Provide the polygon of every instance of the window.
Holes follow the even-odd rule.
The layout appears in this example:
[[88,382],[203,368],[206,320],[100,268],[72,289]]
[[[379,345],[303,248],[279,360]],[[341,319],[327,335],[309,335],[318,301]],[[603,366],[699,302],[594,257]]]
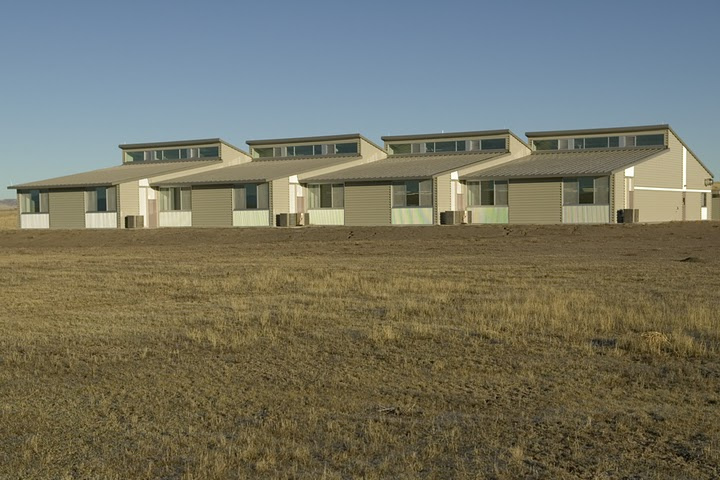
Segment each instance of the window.
[[302,145],[291,145],[282,147],[252,148],[252,153],[254,158],[275,157],[281,157],[285,156],[290,157],[303,156],[339,155],[356,154],[359,152],[359,142],[347,142],[349,143]]
[[392,207],[432,207],[432,180],[423,180],[421,181],[413,181],[395,182],[392,186]]
[[191,211],[191,191],[190,187],[169,187],[159,189],[160,211]]
[[330,208],[344,208],[344,186],[341,184],[316,184],[314,185],[309,185],[309,209]]
[[126,152],[125,153],[125,163],[148,161],[168,161],[195,158],[219,158],[219,146],[212,147],[164,149]]
[[418,143],[396,144],[389,144],[390,153],[396,155],[414,153],[437,153],[458,152],[487,150],[506,149],[506,138],[496,138],[496,139],[445,141],[433,141]]
[[578,149],[609,148],[619,148],[639,146],[660,146],[664,145],[664,134],[654,134],[650,135],[626,136],[591,137],[538,140],[533,140],[534,150],[555,150]]
[[467,186],[468,190],[468,206],[508,206],[508,180],[497,181],[489,180],[490,181],[468,182]]
[[198,149],[199,151],[198,157],[201,158],[215,158],[219,157],[219,147],[215,146],[216,147],[202,147]]
[[335,154],[358,154],[358,145],[357,141],[352,143],[341,143],[335,145]]
[[535,150],[558,150],[558,140],[534,140],[533,143]]
[[563,179],[563,205],[609,205],[609,177],[578,177],[576,178],[567,178]]
[[36,189],[20,193],[20,209],[21,213],[48,213],[49,209],[49,195],[48,191],[38,190]]
[[655,134],[653,135],[637,135],[635,138],[635,146],[651,146],[664,145],[665,139],[663,134]]
[[233,194],[234,196],[234,210],[250,210],[255,209],[264,210],[268,209],[269,190],[267,182],[260,184],[244,184],[235,186]]
[[503,137],[499,139],[486,139],[481,141],[481,150],[506,149],[506,141]]
[[116,211],[116,191],[115,187],[98,187],[94,189],[86,191],[86,212],[112,212]]
[[707,206],[707,193],[701,193],[701,208],[706,208]]
[[411,144],[392,144],[388,147],[390,147],[390,153],[394,155],[407,154],[412,153]]

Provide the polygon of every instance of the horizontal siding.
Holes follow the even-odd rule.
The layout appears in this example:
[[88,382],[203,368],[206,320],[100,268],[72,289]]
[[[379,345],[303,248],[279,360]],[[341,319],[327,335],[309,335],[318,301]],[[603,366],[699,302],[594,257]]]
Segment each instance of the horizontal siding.
[[167,211],[159,213],[158,219],[160,227],[188,227],[192,226],[192,213],[189,211]]
[[85,194],[84,190],[56,190],[49,192],[49,204],[50,228],[85,228]]
[[624,172],[620,172],[611,176],[611,206],[612,218],[609,220],[614,223],[617,221],[616,213],[618,210],[626,208],[625,203],[626,205],[625,179]]
[[390,183],[372,183],[365,183],[345,184],[345,224],[353,226],[372,225],[387,225],[391,224],[391,188]]
[[140,215],[140,206],[139,181],[134,181],[117,185],[118,203],[118,223],[122,229],[125,225],[125,217],[127,216]]
[[344,214],[344,209],[311,209],[309,211],[310,225],[345,225]]
[[118,228],[118,216],[116,212],[90,212],[85,214],[85,224],[86,228]]
[[192,225],[195,227],[229,227],[233,225],[232,204],[232,189],[230,186],[222,187],[207,187],[201,186],[192,188]]
[[532,180],[511,180],[509,184],[509,223],[526,224],[553,224],[562,222],[562,179],[534,179]]
[[710,178],[710,174],[706,171],[694,156],[688,151],[687,156],[687,188],[692,189],[710,189],[705,184],[706,179]]
[[586,223],[592,223],[596,224],[601,223],[609,223],[610,219],[610,207],[607,205],[574,205],[570,206],[563,206],[563,223],[575,224]]
[[635,167],[635,186],[649,187],[682,188],[682,155],[683,145],[671,134],[668,142],[669,150],[644,162],[639,163]]
[[635,190],[634,195],[634,208],[638,209],[639,222],[649,222],[678,221],[682,220],[682,192],[653,191]]
[[50,224],[49,219],[49,214],[43,213],[37,214],[20,214],[20,227],[24,229],[45,229],[49,228]]
[[720,220],[720,196],[716,197],[713,197],[710,202],[709,207],[710,205],[710,218],[713,220]]
[[468,210],[472,214],[471,223],[476,224],[507,224],[509,219],[508,216],[508,207],[469,207]]
[[435,187],[435,199],[434,203],[435,209],[435,214],[434,223],[439,224],[440,222],[440,214],[446,211],[450,211],[452,208],[451,204],[452,188],[451,174],[447,174],[445,175],[439,176],[434,179],[433,183]]
[[[701,220],[701,193],[693,192],[686,192],[686,211],[685,220]],[[711,194],[707,193],[708,197]]]
[[275,218],[275,215],[282,213],[290,213],[289,205],[290,201],[289,190],[289,178],[283,178],[270,182],[270,188],[271,206],[272,218]]

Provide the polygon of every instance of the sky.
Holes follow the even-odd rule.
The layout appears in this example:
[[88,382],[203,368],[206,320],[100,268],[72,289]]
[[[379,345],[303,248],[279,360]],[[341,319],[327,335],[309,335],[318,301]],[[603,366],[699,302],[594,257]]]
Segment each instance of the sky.
[[717,0],[659,1],[456,1],[260,1],[184,0],[64,1],[4,0],[0,24],[0,199],[15,197],[6,186],[121,164],[120,144],[219,137],[247,151],[246,140],[354,133],[360,133],[381,145],[380,136],[509,128],[522,138],[530,131],[669,124],[702,161],[720,178],[720,150],[714,145],[720,132],[720,34],[720,4]]

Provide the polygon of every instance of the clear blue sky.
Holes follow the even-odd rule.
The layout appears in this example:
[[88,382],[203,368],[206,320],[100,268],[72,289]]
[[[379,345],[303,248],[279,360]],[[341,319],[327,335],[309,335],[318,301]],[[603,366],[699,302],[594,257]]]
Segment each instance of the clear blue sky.
[[0,199],[15,196],[7,185],[111,166],[122,161],[117,144],[217,137],[246,149],[245,140],[359,132],[378,142],[383,135],[509,128],[521,136],[527,131],[669,123],[720,179],[720,58],[720,4],[717,0],[679,1],[443,1],[213,1],[58,1],[6,0],[0,18],[0,140]]

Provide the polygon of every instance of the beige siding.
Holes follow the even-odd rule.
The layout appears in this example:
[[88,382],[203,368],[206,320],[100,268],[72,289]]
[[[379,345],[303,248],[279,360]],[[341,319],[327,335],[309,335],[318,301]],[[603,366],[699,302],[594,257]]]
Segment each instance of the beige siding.
[[85,228],[85,194],[84,190],[55,190],[49,192],[49,202],[50,228]]
[[345,183],[345,224],[353,226],[368,225],[387,225],[391,224],[391,187],[390,183],[361,183],[349,184]]
[[232,188],[229,186],[218,187],[212,186],[197,186],[192,188],[192,226],[197,227],[227,227],[232,226],[233,219],[232,212]]
[[610,221],[612,223],[617,223],[617,211],[625,208],[625,179],[624,172],[619,172],[611,176],[610,187],[611,187],[610,202],[611,200]]
[[277,214],[284,213],[290,213],[289,177],[270,182],[270,193],[271,207],[270,211],[271,217],[271,224],[275,226],[275,219]]
[[384,150],[378,148],[374,145],[365,140],[366,139],[360,138],[360,153],[366,163],[386,158],[388,153]]
[[688,150],[687,155],[687,179],[686,177],[687,184],[687,188],[692,189],[709,189],[711,188],[705,185],[705,180],[712,177],[711,176],[692,154]]
[[221,152],[221,156],[224,166],[234,165],[251,161],[251,157],[248,155],[229,146],[225,144],[220,144]]
[[686,192],[686,211],[685,220],[692,221],[697,220],[701,220],[701,193],[693,192]]
[[635,166],[635,187],[643,187],[682,188],[683,169],[682,154],[683,147],[677,139],[671,134],[669,144],[669,150],[644,162],[640,163]]
[[634,190],[634,208],[638,208],[639,222],[649,222],[678,221],[682,220],[682,192]]
[[708,199],[708,204],[710,211],[709,218],[713,220],[720,220],[720,195],[718,196],[714,196]]
[[526,145],[514,136],[509,134],[508,137],[508,145],[510,153],[510,157],[513,159],[522,157],[531,154],[531,149]]
[[133,181],[117,185],[117,192],[118,200],[117,204],[118,212],[118,224],[119,228],[125,228],[125,216],[139,215],[140,207],[139,181]]
[[509,181],[509,223],[530,224],[553,224],[562,222],[562,179],[521,179]]
[[445,174],[435,177],[433,180],[433,187],[434,193],[433,198],[435,215],[434,216],[434,224],[440,224],[440,216],[441,212],[447,211],[451,210],[451,201],[452,189],[451,174]]

